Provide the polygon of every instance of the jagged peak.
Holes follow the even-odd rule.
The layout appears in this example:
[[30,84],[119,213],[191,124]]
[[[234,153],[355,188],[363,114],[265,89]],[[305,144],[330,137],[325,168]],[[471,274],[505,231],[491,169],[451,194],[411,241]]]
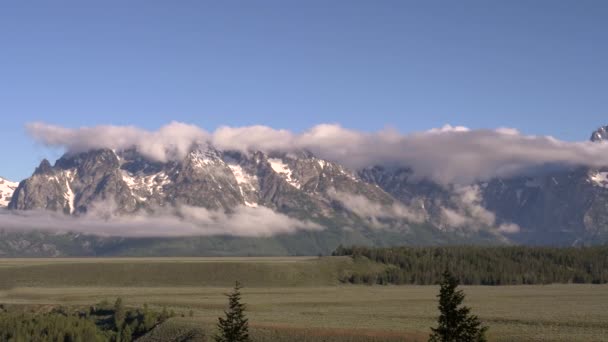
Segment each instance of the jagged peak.
[[96,167],[101,165],[105,165],[112,168],[119,166],[119,159],[117,154],[112,149],[96,149],[85,152],[75,153],[67,153],[55,162],[55,167],[63,170],[75,168],[87,168]]
[[117,154],[111,149],[104,148],[100,149],[95,149],[84,152],[74,153],[65,153],[61,158],[60,157],[54,165],[60,167],[66,164],[71,164],[78,165],[87,160],[98,159],[111,159],[117,158]]
[[53,171],[52,167],[49,161],[45,158],[40,162],[40,163],[38,167],[35,169],[34,174],[35,175],[44,175],[51,174]]
[[197,144],[193,145],[187,157],[194,158],[206,157],[211,158],[219,158],[221,153],[215,148],[211,145],[207,143],[208,144]]
[[602,142],[608,140],[608,126],[601,126],[591,134],[590,140],[593,142]]

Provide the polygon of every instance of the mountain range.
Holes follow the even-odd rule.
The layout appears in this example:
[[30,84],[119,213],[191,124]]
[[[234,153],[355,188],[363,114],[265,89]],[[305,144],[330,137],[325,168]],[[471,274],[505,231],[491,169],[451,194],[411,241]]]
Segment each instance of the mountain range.
[[[112,222],[113,218],[146,217],[158,220],[173,215],[181,222],[197,217],[194,224],[204,225],[212,220],[217,227],[212,234],[202,230],[200,236],[191,233],[187,236],[155,234],[96,234],[94,228],[90,231],[51,230],[21,229],[6,223],[0,235],[0,255],[224,255],[235,254],[246,255],[313,254],[330,252],[339,244],[395,245],[400,244],[513,244],[562,245],[598,244],[608,242],[608,170],[585,167],[558,166],[514,176],[467,184],[442,184],[417,176],[407,167],[376,165],[354,170],[329,160],[324,160],[305,150],[287,153],[254,151],[247,153],[218,149],[209,144],[195,144],[183,159],[161,162],[148,158],[134,149],[121,150],[101,149],[65,154],[53,164],[44,159],[30,177],[17,184],[0,178],[0,206],[6,206],[9,213],[49,211],[82,220],[93,218]],[[225,230],[214,219],[224,214],[227,222],[236,217],[252,224],[252,231]],[[292,229],[263,230],[264,220],[258,221],[261,214],[281,217]],[[608,137],[608,127],[602,127],[591,134],[591,140],[601,144]],[[201,224],[200,213],[206,214]]]

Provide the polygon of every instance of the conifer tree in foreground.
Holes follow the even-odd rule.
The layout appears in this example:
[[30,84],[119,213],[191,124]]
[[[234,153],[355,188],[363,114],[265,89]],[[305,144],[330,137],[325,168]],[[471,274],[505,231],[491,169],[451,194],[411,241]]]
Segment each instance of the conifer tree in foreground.
[[132,330],[129,325],[125,325],[123,329],[120,334],[121,341],[128,342],[132,341]]
[[240,283],[237,281],[231,294],[227,294],[229,302],[229,307],[227,311],[225,311],[225,318],[219,317],[217,326],[219,331],[215,338],[215,342],[251,342],[248,330],[248,319],[244,316],[245,305],[241,303],[241,295],[240,291],[241,287]]
[[438,319],[438,328],[431,328],[432,332],[428,342],[486,342],[485,333],[489,327],[482,326],[477,316],[470,313],[471,309],[465,306],[461,306],[465,296],[462,290],[456,290],[458,285],[458,281],[447,269],[443,274],[442,282],[440,283],[439,304],[440,315]]
[[126,310],[123,303],[122,298],[118,297],[115,302],[114,307],[114,322],[116,330],[119,332],[121,331],[126,319]]

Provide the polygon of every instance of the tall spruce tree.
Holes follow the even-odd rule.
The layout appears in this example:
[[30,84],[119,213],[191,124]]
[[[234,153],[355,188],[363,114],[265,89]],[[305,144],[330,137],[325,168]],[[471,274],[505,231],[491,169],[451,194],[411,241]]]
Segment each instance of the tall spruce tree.
[[121,331],[126,318],[126,310],[123,303],[122,298],[118,297],[115,302],[114,307],[114,322],[116,330],[119,332]]
[[132,335],[133,335],[131,327],[128,325],[126,323],[123,329],[120,334],[121,340],[123,342],[131,342],[132,340]]
[[465,296],[462,290],[456,290],[459,282],[447,269],[443,274],[442,282],[440,283],[439,304],[440,315],[438,319],[438,328],[431,328],[432,332],[428,342],[486,342],[485,333],[489,327],[482,326],[477,316],[471,314],[471,308],[461,305]]
[[227,294],[229,305],[228,310],[224,312],[225,314],[225,318],[219,317],[217,326],[219,331],[215,338],[215,342],[251,342],[248,330],[248,319],[246,318],[244,313],[245,309],[245,305],[241,303],[241,296],[240,289],[242,288],[240,283],[237,281],[231,294]]

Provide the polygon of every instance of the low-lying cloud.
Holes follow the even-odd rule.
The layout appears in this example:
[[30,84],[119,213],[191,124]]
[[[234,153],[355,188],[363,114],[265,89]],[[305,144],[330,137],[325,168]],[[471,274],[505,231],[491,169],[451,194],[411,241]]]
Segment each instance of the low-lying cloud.
[[321,124],[299,133],[262,126],[234,127],[221,127],[210,133],[196,126],[174,122],[154,132],[128,126],[101,126],[72,129],[41,123],[27,124],[27,130],[35,140],[45,145],[65,148],[69,152],[77,152],[97,148],[125,149],[134,147],[149,158],[161,161],[182,158],[195,143],[210,143],[221,149],[244,151],[292,151],[302,149],[310,150],[319,157],[340,163],[355,170],[374,165],[410,167],[418,177],[431,179],[443,184],[455,183],[466,184],[495,177],[510,176],[549,166],[584,166],[597,167],[608,166],[608,144],[587,142],[564,142],[549,136],[528,136],[510,128],[486,129],[471,130],[461,126],[448,126],[423,132],[404,134],[389,129],[371,133],[347,129],[335,124]]
[[40,210],[21,211],[0,209],[0,229],[8,231],[26,231],[31,230],[64,233],[70,232],[104,236],[139,237],[172,237],[226,235],[245,237],[266,237],[278,234],[290,234],[302,230],[320,230],[324,228],[310,221],[301,221],[273,211],[269,208],[261,207],[253,208],[242,206],[238,207],[230,214],[198,207],[182,206],[144,214],[119,216],[113,214],[112,206],[104,203],[95,207],[87,214],[79,217],[69,216],[55,212]]
[[424,222],[427,218],[421,208],[413,208],[401,203],[396,202],[389,204],[384,204],[377,202],[373,202],[364,196],[360,195],[337,191],[334,189],[330,189],[327,194],[333,199],[341,203],[346,209],[362,218],[366,219],[376,227],[380,227],[385,226],[379,222],[383,219],[403,219],[409,222],[418,223]]
[[486,227],[495,228],[500,232],[506,234],[511,234],[519,232],[520,228],[517,224],[508,222],[499,224],[497,222],[495,214],[483,207],[480,190],[478,185],[471,185],[465,186],[459,185],[454,187],[451,202],[455,205],[452,208],[442,207],[441,212],[443,223],[450,227],[469,228],[477,228]]
[[[475,185],[465,186],[453,186],[451,201],[452,207],[440,207],[440,225],[445,228],[491,229],[504,234],[512,234],[520,231],[520,227],[513,223],[502,223],[498,224],[495,214],[483,207],[479,186]],[[408,205],[398,202],[388,204],[372,201],[364,196],[330,189],[327,194],[334,200],[340,202],[344,208],[369,222],[373,227],[384,228],[392,225],[384,223],[384,220],[404,220],[410,223],[422,223],[430,219],[421,205],[414,203]]]

